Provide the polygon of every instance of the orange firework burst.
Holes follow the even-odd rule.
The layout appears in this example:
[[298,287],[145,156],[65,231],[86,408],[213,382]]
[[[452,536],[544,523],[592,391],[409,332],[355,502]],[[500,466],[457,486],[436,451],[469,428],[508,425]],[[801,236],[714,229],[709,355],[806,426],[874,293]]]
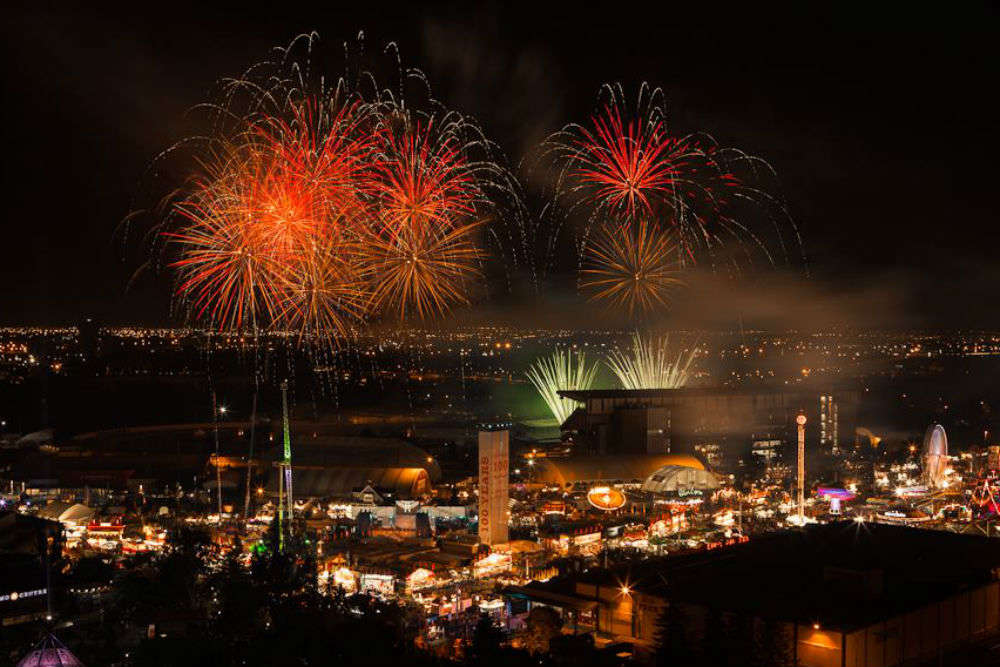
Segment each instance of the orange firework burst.
[[482,195],[475,177],[455,145],[457,137],[449,133],[439,133],[433,122],[417,123],[405,130],[387,133],[383,158],[376,166],[370,186],[374,199],[372,206],[374,220],[373,237],[366,245],[369,254],[366,271],[370,277],[373,308],[378,311],[393,311],[402,318],[412,312],[421,318],[442,314],[455,304],[468,302],[466,291],[469,280],[479,275],[477,264],[481,254],[474,238],[480,223],[473,218]]
[[402,318],[413,312],[420,318],[445,313],[453,304],[468,303],[467,289],[470,281],[479,274],[477,266],[481,254],[474,238],[479,223],[468,223],[439,230],[424,228],[408,228],[391,236],[377,235],[368,243],[368,272],[372,279],[371,296],[373,309],[385,311],[393,311]]
[[590,292],[592,300],[600,300],[623,310],[630,316],[647,314],[656,308],[667,305],[670,292],[684,282],[678,278],[677,246],[670,234],[658,229],[652,224],[642,219],[624,226],[606,225],[599,231],[597,239],[587,247],[586,258],[589,268],[584,269],[581,287]]
[[343,334],[364,317],[369,299],[367,285],[360,271],[358,245],[355,241],[342,241],[335,243],[327,239],[327,243],[319,243],[309,250],[282,275],[283,284],[276,320],[289,328],[299,330],[302,335],[321,340]]
[[254,213],[258,179],[262,166],[256,156],[238,147],[229,147],[208,164],[208,178],[198,181],[193,191],[175,207],[188,222],[180,231],[167,233],[168,238],[181,246],[180,258],[172,265],[182,273],[177,292],[191,305],[196,318],[207,318],[221,329],[237,329],[248,323],[255,327],[268,318],[274,309],[280,264],[267,235],[263,233]]
[[[238,137],[238,141],[206,161],[206,175],[176,207],[188,221],[180,231],[167,234],[180,248],[180,258],[173,264],[183,275],[177,292],[191,304],[197,318],[207,317],[219,329],[257,328],[270,325],[297,326],[305,333],[337,327],[328,334],[343,333],[347,321],[356,316],[356,298],[347,296],[357,282],[338,262],[344,262],[343,247],[356,236],[363,207],[356,194],[375,138],[360,131],[359,107],[353,104],[334,111],[311,103],[296,108],[291,123],[268,117]],[[334,317],[332,310],[347,306]]]

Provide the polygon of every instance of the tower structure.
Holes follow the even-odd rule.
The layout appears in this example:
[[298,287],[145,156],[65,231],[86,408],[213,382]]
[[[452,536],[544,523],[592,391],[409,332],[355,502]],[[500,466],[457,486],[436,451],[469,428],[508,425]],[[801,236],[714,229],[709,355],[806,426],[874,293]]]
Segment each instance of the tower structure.
[[288,404],[287,397],[288,383],[286,379],[281,383],[282,401],[283,447],[283,457],[279,465],[279,492],[277,512],[278,523],[279,549],[284,550],[285,524],[291,522],[293,515],[293,501],[291,455],[290,431],[288,413]]
[[826,451],[835,455],[839,454],[839,431],[838,404],[835,398],[832,394],[820,395],[819,403],[820,429],[820,446]]
[[799,414],[796,419],[797,427],[797,495],[798,521],[799,525],[804,525],[805,521],[804,508],[805,463],[805,425],[807,420],[805,414]]
[[479,485],[479,539],[482,544],[493,546],[506,543],[508,539],[509,481],[508,473],[509,465],[509,430],[504,426],[488,425],[481,428],[479,435]]

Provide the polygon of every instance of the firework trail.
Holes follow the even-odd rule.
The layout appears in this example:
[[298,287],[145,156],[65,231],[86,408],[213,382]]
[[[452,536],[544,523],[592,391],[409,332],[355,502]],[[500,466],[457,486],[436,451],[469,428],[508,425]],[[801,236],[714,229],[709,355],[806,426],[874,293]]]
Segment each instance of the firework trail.
[[557,350],[550,356],[539,358],[531,365],[526,373],[527,377],[539,393],[557,422],[563,424],[576,407],[576,402],[559,396],[559,390],[586,390],[592,387],[598,368],[598,363],[588,364],[585,353],[581,351],[567,351]]
[[626,352],[616,350],[610,353],[604,362],[618,379],[624,389],[632,390],[645,389],[675,389],[685,386],[688,380],[690,367],[697,354],[697,348],[680,352],[675,356],[671,355],[668,336],[658,337],[644,337],[636,332],[633,337],[631,349]]
[[599,301],[626,312],[629,317],[644,317],[668,305],[670,294],[685,283],[680,278],[679,248],[669,232],[660,232],[655,226],[642,219],[622,225],[605,225],[585,250],[584,268],[581,272],[581,289],[589,294],[590,300]]

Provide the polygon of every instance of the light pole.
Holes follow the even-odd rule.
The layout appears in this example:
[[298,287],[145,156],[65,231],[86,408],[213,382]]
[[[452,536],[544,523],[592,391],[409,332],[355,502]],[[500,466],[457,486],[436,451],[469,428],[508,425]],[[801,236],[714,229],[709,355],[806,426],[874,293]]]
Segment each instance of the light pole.
[[215,447],[215,459],[217,498],[217,523],[221,524],[222,518],[221,466],[220,457],[219,430],[219,414],[225,414],[225,407],[217,408],[217,400],[216,393],[213,388],[212,395],[213,419],[214,445]]

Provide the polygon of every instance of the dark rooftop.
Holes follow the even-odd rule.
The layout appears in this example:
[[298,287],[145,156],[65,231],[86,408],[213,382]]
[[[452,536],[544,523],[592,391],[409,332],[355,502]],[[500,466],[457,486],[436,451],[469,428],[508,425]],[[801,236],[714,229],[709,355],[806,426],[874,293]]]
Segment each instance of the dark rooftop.
[[670,556],[611,570],[595,570],[552,582],[553,591],[570,591],[575,580],[614,586],[627,582],[635,590],[672,600],[775,619],[822,623],[826,627],[850,630],[941,600],[994,579],[994,568],[1000,567],[1000,543],[987,538],[881,524],[844,522],[815,526],[755,538],[742,545],[695,554]]
[[813,382],[799,384],[783,385],[740,386],[736,387],[719,386],[646,389],[620,389],[559,390],[558,394],[562,397],[581,402],[591,399],[605,399],[620,398],[640,400],[650,398],[731,395],[778,394],[796,394],[804,392],[839,390],[857,390],[856,386],[842,382],[817,384]]

